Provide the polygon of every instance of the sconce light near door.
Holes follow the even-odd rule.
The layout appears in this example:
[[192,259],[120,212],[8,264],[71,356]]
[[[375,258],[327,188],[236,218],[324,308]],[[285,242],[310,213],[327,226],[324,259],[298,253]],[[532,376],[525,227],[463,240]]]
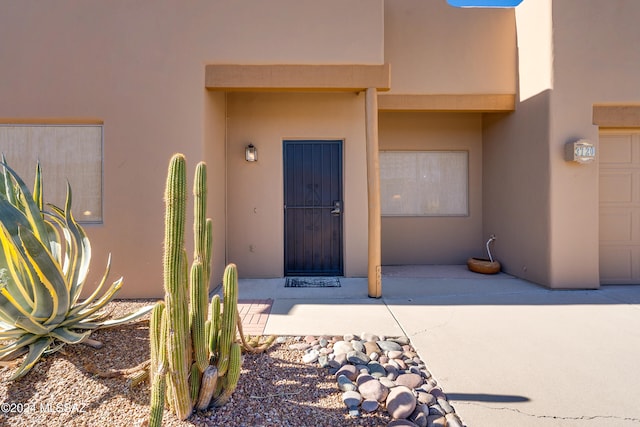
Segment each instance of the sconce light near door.
[[245,147],[245,160],[248,162],[256,162],[257,160],[257,151],[256,147],[252,144],[250,143],[249,145]]

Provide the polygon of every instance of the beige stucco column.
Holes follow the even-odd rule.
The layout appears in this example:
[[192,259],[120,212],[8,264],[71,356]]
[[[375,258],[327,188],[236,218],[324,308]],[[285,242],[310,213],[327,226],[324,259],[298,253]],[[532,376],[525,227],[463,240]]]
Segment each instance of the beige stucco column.
[[368,209],[368,296],[374,298],[382,297],[381,270],[381,218],[380,195],[379,156],[377,88],[367,88],[366,93],[365,105],[366,115],[366,147],[367,169]]

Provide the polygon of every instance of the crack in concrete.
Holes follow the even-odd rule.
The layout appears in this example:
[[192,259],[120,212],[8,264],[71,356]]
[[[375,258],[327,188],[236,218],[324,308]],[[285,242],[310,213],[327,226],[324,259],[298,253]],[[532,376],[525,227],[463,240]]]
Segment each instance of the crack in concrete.
[[552,415],[542,415],[525,412],[515,408],[505,407],[497,407],[484,405],[474,402],[455,401],[455,405],[467,405],[478,406],[487,409],[503,411],[511,411],[526,416],[541,419],[553,419],[562,420],[583,421],[601,419],[609,419],[634,422],[636,423],[640,423],[640,418],[626,417],[611,415],[590,415],[592,416],[585,415],[577,417]]

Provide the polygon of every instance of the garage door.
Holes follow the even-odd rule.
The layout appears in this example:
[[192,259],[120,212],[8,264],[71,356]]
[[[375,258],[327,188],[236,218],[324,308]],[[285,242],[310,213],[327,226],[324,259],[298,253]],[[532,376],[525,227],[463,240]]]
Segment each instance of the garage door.
[[599,200],[600,222],[599,226],[600,256],[600,284],[640,284],[640,130],[626,130],[612,131],[601,131],[599,149]]

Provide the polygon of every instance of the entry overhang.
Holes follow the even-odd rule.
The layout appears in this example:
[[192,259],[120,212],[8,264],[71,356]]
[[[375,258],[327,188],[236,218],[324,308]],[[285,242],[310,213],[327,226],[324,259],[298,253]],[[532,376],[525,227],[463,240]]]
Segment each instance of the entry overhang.
[[249,65],[227,64],[211,64],[206,66],[205,73],[205,85],[208,90],[230,91],[363,91],[369,88],[376,88],[380,91],[386,91],[390,89],[390,64],[372,65],[349,64],[345,65]]
[[640,104],[593,104],[592,123],[601,127],[640,127]]
[[434,112],[510,112],[515,111],[515,94],[384,94],[378,96],[378,105],[379,111],[411,111]]

